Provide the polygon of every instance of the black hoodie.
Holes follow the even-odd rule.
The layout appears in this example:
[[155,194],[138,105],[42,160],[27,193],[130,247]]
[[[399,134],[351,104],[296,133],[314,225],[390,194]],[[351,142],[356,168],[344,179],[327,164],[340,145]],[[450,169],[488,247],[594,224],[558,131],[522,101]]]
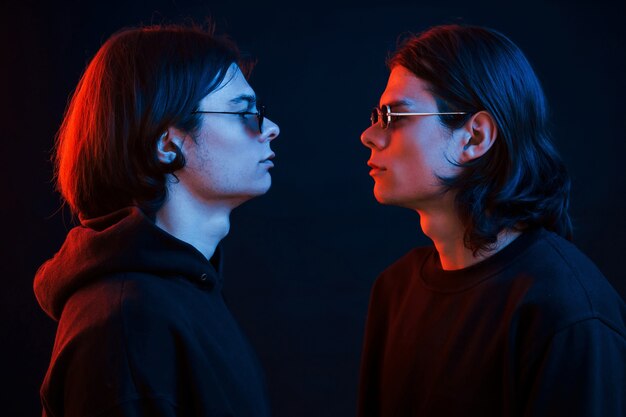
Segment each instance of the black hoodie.
[[210,262],[192,246],[161,230],[137,208],[131,207],[86,222],[70,231],[60,251],[40,268],[35,278],[35,294],[44,311],[59,322],[51,362],[41,389],[44,416],[66,417],[113,416],[268,416],[269,410],[264,378],[253,351],[224,303],[221,293],[222,282],[219,247]]

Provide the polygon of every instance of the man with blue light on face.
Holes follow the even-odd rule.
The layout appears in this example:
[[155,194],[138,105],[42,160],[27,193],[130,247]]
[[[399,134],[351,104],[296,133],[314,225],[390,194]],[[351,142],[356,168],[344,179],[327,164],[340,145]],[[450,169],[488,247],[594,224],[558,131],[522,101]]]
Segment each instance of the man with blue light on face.
[[59,323],[50,365],[40,391],[44,416],[134,416],[270,416],[269,403],[263,373],[254,352],[222,299],[222,258],[219,243],[229,231],[231,211],[249,199],[266,193],[271,184],[272,142],[279,134],[279,127],[265,116],[264,108],[257,105],[255,93],[244,76],[247,66],[232,41],[199,28],[173,25],[124,29],[107,40],[89,64],[68,106],[55,149],[57,187],[81,224],[70,231],[60,251],[40,268],[35,279],[35,293],[42,308]]
[[390,76],[379,106],[371,112],[372,125],[362,135],[361,142],[372,151],[368,163],[374,183],[374,195],[380,203],[410,208],[419,214],[422,229],[435,246],[413,249],[389,267],[377,279],[371,293],[362,357],[358,416],[626,416],[626,306],[597,268],[571,242],[572,228],[568,212],[570,179],[548,135],[546,102],[539,82],[522,52],[504,35],[486,28],[453,25],[435,27],[407,39],[389,60]]

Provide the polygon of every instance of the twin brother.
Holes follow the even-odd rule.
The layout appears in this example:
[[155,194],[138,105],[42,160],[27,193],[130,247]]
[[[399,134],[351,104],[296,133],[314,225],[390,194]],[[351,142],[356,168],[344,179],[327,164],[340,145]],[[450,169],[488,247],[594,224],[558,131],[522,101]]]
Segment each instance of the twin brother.
[[[357,416],[626,416],[626,306],[599,271],[571,242],[572,226],[568,211],[570,180],[549,136],[545,97],[537,77],[521,50],[503,34],[481,26],[436,26],[404,40],[388,61],[390,77],[360,141],[370,150],[369,166],[377,202],[414,209],[433,246],[412,249],[380,275],[372,288],[363,347]],[[57,138],[55,160],[57,188],[79,221],[57,254],[40,268],[35,279],[35,293],[42,308],[59,323],[51,361],[41,389],[43,416],[270,416],[263,374],[253,352],[221,297],[221,240],[229,231],[229,212],[247,200],[265,193],[271,185],[272,143],[280,134],[278,125],[267,117],[246,77],[250,68],[231,41],[195,27],[161,26],[121,30],[106,41],[88,65],[72,97]]]

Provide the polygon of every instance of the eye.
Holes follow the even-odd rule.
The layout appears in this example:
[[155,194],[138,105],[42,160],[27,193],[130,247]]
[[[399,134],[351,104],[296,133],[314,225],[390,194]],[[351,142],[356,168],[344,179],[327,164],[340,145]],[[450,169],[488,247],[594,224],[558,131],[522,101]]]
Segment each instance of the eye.
[[401,116],[390,116],[390,123],[389,123],[392,128],[402,122],[404,118]]
[[250,120],[255,118],[257,113],[253,110],[247,110],[247,111],[239,113],[240,117],[245,120]]

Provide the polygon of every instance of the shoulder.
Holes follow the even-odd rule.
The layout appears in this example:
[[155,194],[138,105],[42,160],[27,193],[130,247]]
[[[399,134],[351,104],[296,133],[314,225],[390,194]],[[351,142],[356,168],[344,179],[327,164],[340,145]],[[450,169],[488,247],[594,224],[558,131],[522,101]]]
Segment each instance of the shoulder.
[[626,394],[626,368],[623,364],[626,359],[626,341],[624,335],[605,325],[602,321],[593,318],[575,323],[555,333],[551,339],[542,345],[536,345],[523,362],[522,380],[533,393],[526,405],[527,411],[532,415],[544,415],[546,409],[560,410],[560,415],[577,416],[624,415],[623,400]]
[[119,323],[135,319],[141,319],[159,321],[169,321],[185,311],[182,307],[183,300],[189,301],[199,290],[192,284],[183,278],[169,277],[165,278],[155,275],[143,273],[121,273],[104,276],[75,292],[68,301],[62,316],[62,321],[78,322],[88,327],[97,327],[118,326]]
[[415,270],[420,268],[424,260],[433,254],[434,248],[430,246],[425,246],[423,247],[417,247],[412,249],[407,252],[384,270],[381,275],[387,275],[401,273],[411,273]]
[[189,313],[185,307],[193,302],[193,290],[199,291],[183,279],[163,278],[154,275],[139,273],[122,273],[103,276],[77,291],[68,299],[59,322],[55,350],[74,358],[91,362],[90,355],[96,362],[98,357],[109,358],[117,357],[115,364],[126,368],[129,354],[147,348],[153,352],[159,351],[179,328],[185,328]]
[[163,277],[147,274],[133,273],[125,275],[121,295],[121,312],[126,320],[138,319],[170,322],[187,314],[189,304],[193,304],[204,292],[187,279],[176,277]]
[[177,348],[176,341],[190,336],[195,306],[204,304],[205,292],[184,278],[169,277],[165,278],[145,273],[122,273],[104,276],[74,293],[67,302],[59,323],[55,349],[62,353],[77,359],[79,363],[102,357],[105,362],[110,359],[115,359],[114,363],[108,364],[111,369],[117,367],[124,368],[141,365],[146,355],[156,360],[174,357],[174,352]]
[[427,259],[433,254],[434,248],[430,247],[418,247],[410,250],[384,270],[377,278],[372,289],[372,293],[381,295],[393,293],[403,293],[408,286],[410,286],[414,278],[419,275],[422,268]]
[[626,306],[621,298],[592,261],[573,244],[553,233],[544,231],[540,239],[523,254],[511,268],[515,273],[516,279],[528,281],[529,285],[520,308],[529,322],[532,318],[538,326],[540,321],[550,333],[558,332],[577,323],[589,320],[596,320],[620,333],[623,337],[626,333]]

